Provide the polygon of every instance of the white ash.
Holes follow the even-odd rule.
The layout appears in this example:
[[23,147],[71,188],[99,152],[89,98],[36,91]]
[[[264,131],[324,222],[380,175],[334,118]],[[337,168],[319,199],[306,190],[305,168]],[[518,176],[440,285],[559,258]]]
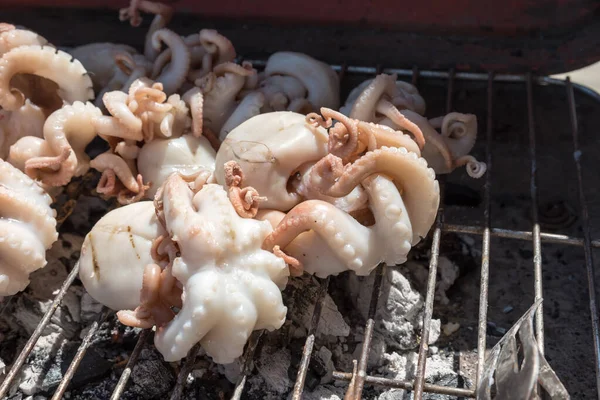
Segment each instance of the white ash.
[[286,348],[269,348],[263,347],[258,359],[255,362],[255,366],[258,373],[271,389],[278,394],[284,394],[292,387],[293,383],[288,376],[288,370],[291,364],[291,357],[290,350]]
[[[407,350],[415,348],[418,344],[417,334],[422,326],[424,303],[423,296],[411,284],[398,267],[387,267],[382,283],[380,296],[377,309],[375,331],[380,333],[384,337],[386,344],[400,350]],[[365,277],[361,277],[351,274],[348,279],[348,287],[355,305],[366,321],[368,317],[368,312],[372,295],[375,278],[375,273]],[[432,319],[429,338],[429,344],[433,344],[438,339],[440,331],[440,320]]]
[[238,357],[233,363],[222,365],[216,365],[218,372],[222,375],[226,377],[229,382],[233,384],[237,383],[241,373],[243,366],[241,361]]
[[438,260],[438,278],[436,282],[436,292],[435,299],[446,305],[450,303],[450,301],[446,293],[450,287],[454,284],[459,275],[459,267],[451,261],[446,257],[440,256]]
[[40,391],[47,390],[59,382],[62,377],[60,369],[52,368],[56,360],[61,358],[63,350],[69,343],[68,339],[60,332],[53,332],[44,336],[39,339],[26,364],[21,373],[21,378],[19,386],[19,390],[26,395],[33,395]]
[[104,307],[103,305],[95,300],[86,292],[84,292],[81,297],[80,308],[80,318],[82,321],[89,322],[97,320]]
[[[291,320],[307,330],[310,328],[311,322],[316,300],[320,289],[319,285],[314,278],[310,276],[306,276],[299,279],[290,280],[290,295],[287,304]],[[350,332],[350,328],[330,295],[327,293],[323,302],[317,329],[317,335],[322,335],[338,337],[343,337],[348,336]]]

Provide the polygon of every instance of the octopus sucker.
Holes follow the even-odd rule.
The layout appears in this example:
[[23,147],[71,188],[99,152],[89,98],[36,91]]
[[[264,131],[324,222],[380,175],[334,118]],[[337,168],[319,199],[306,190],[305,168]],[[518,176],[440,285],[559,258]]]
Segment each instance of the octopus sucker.
[[56,213],[50,206],[52,200],[48,194],[29,177],[5,161],[0,160],[0,296],[12,295],[24,289],[29,283],[29,273],[44,267],[46,263],[45,253],[59,237],[56,229]]
[[91,80],[82,64],[77,59],[72,61],[72,55],[48,46],[40,46],[28,45],[14,48],[3,55],[0,61],[0,106],[9,111],[14,111],[23,105],[25,101],[24,94],[11,87],[11,79],[18,74],[30,74],[51,80],[58,85],[58,95],[69,104],[79,101],[85,102],[94,99],[93,85]]
[[32,150],[31,139],[27,138],[21,139],[11,147],[9,159],[18,160],[20,165],[24,159],[24,171],[31,177],[41,181],[44,185],[55,186],[64,186],[73,178],[85,174],[89,168],[89,158],[85,152],[86,147],[96,135],[96,131],[92,123],[93,119],[102,115],[101,111],[91,103],[84,103],[77,101],[70,105],[66,105],[56,111],[49,116],[44,125],[44,143],[38,143],[35,147],[38,151]]

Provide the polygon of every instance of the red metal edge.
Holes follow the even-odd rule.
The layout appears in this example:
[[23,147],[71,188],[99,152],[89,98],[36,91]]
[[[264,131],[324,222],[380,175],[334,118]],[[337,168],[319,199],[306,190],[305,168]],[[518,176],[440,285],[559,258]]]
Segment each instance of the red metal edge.
[[[335,1],[313,0],[294,1],[260,0],[247,1],[233,0],[211,1],[180,0],[178,1],[165,1],[175,6],[176,12],[198,14],[209,18],[248,19],[274,21],[284,23],[297,22],[335,24],[359,24],[372,27],[380,27],[429,33],[442,32],[510,35],[539,31],[554,31],[558,29],[572,29],[596,16],[600,10],[600,2],[593,0],[423,0],[416,1],[362,0],[339,0]],[[3,0],[2,7],[61,7],[118,9],[127,6],[128,0]]]

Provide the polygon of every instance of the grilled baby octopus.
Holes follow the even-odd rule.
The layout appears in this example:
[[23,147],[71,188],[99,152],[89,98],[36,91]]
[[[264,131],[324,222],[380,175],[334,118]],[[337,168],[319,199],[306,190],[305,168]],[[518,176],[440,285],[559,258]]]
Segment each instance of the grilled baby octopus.
[[25,289],[29,283],[29,273],[44,267],[47,263],[45,253],[58,238],[56,227],[55,211],[50,206],[52,199],[36,182],[7,162],[0,160],[0,296],[12,295]]
[[226,191],[221,185],[207,183],[193,191],[179,174],[172,174],[157,195],[156,200],[161,206],[167,233],[180,250],[172,264],[172,274],[183,286],[182,308],[171,322],[157,328],[154,344],[167,361],[175,361],[184,357],[194,344],[199,342],[216,363],[229,363],[242,354],[245,344],[253,330],[260,329],[274,330],[280,328],[285,320],[287,310],[283,303],[280,290],[286,285],[289,271],[283,258],[261,248],[264,239],[273,230],[268,222],[239,216]]
[[[329,203],[319,200],[307,200],[296,206],[283,217],[265,241],[263,247],[268,250],[278,246],[304,266],[304,270],[320,277],[335,275],[346,270],[353,270],[358,275],[368,275],[381,261],[391,265],[404,263],[411,248],[423,238],[432,226],[439,204],[439,186],[434,172],[423,158],[403,147],[382,147],[367,153],[354,162],[343,165],[341,158],[330,154],[317,163],[311,171],[311,184],[324,195],[335,197],[345,196],[360,185],[367,192],[369,200],[368,206],[373,215],[375,223],[366,227],[350,215]],[[262,218],[277,224],[277,217],[262,214]],[[321,259],[314,255],[318,252]]]

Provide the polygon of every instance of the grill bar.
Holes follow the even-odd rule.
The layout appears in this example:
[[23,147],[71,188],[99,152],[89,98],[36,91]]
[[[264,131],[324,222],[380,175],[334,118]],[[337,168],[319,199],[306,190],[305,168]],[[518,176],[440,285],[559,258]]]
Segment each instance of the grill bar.
[[479,307],[478,332],[478,342],[477,346],[478,354],[478,362],[475,383],[477,388],[483,373],[486,345],[487,321],[488,298],[489,276],[490,236],[491,214],[491,183],[492,153],[491,149],[493,138],[493,74],[490,73],[488,78],[487,95],[487,116],[486,139],[486,164],[487,168],[484,189],[484,223],[481,266],[481,275]]
[[[373,385],[386,387],[389,388],[396,388],[408,390],[414,390],[415,388],[414,382],[366,375],[364,379],[365,383]],[[429,393],[434,393],[460,397],[464,397],[475,398],[475,390],[448,387],[426,383],[423,384],[424,390]],[[340,380],[349,381],[353,378],[353,373],[334,371],[333,374],[333,378]]]
[[200,349],[200,343],[194,345],[191,350],[187,354],[182,366],[177,377],[176,383],[170,396],[170,400],[179,400],[183,391],[187,378],[191,371],[196,361],[196,359]]
[[[540,237],[543,242],[574,246],[584,246],[584,241],[583,239],[560,234],[556,234],[544,232],[540,232]],[[532,240],[533,236],[533,232],[511,230],[499,228],[490,228],[490,236],[495,237],[527,241]],[[480,227],[464,225],[445,224],[443,228],[443,232],[461,233],[473,235],[483,235],[485,231],[485,227]],[[594,248],[600,248],[600,240],[591,240],[590,245]]]
[[354,388],[349,388],[349,390],[353,395],[353,400],[360,400],[362,397],[362,393],[365,381],[367,367],[370,350],[370,345],[372,337],[377,309],[378,301],[381,294],[381,288],[386,266],[382,262],[377,268],[372,295],[369,308],[368,319],[366,324],[364,338],[362,346],[360,359],[356,378]]
[[50,321],[54,313],[59,306],[68,289],[78,274],[79,270],[79,263],[76,263],[72,270],[66,278],[51,305],[43,317],[17,358],[0,386],[0,398],[6,397],[12,383],[23,366],[27,358],[35,346],[43,331]]
[[[533,226],[532,231],[533,248],[534,254],[533,260],[534,264],[534,281],[535,301],[542,299],[542,259],[541,248],[540,227],[538,221],[538,206],[537,183],[536,135],[533,105],[533,94],[531,73],[528,73],[526,81],[527,101],[531,165],[530,178],[531,210]],[[543,303],[536,310],[536,337],[538,345],[542,354],[544,353]]]
[[[424,376],[429,330],[433,309],[433,302],[440,241],[443,231],[483,236],[480,304],[478,338],[478,355],[477,380],[481,374],[482,362],[484,358],[486,322],[487,302],[487,290],[489,283],[489,249],[491,237],[506,238],[533,242],[535,252],[536,242],[540,250],[537,254],[541,256],[541,242],[583,247],[588,278],[590,302],[595,351],[597,384],[600,398],[600,333],[595,288],[593,248],[600,248],[600,240],[591,238],[587,205],[584,197],[575,105],[575,90],[600,102],[600,95],[585,87],[566,81],[543,77],[462,73],[398,69],[385,69],[370,67],[334,65],[333,69],[340,73],[340,79],[346,74],[372,75],[380,72],[395,73],[400,76],[411,77],[414,85],[419,77],[449,80],[447,106],[450,112],[454,79],[488,82],[488,102],[486,156],[488,168],[484,190],[484,226],[452,225],[443,224],[443,205],[439,210],[435,225],[422,337],[419,350],[419,362],[414,382],[381,378],[367,375],[366,370],[358,375],[362,391],[363,384],[370,384],[414,390],[416,399],[421,398],[424,391],[457,396],[475,397],[475,390],[452,388],[424,383]],[[493,82],[526,83],[528,98],[528,114],[530,125],[530,144],[535,146],[535,133],[533,119],[532,84],[565,86],[568,96],[574,147],[574,157],[577,169],[582,220],[584,231],[583,238],[551,233],[541,232],[539,225],[534,224],[532,232],[492,228],[489,209],[491,185],[491,147],[493,132],[492,108]],[[18,356],[0,387],[0,398],[6,396],[11,385],[21,369],[79,271],[77,263],[62,285],[51,306]],[[321,281],[320,288],[293,393],[293,400],[301,398],[313,348],[322,305],[329,283],[328,279]],[[141,334],[111,398],[116,400],[123,393],[127,382],[151,331],[145,330]],[[88,332],[55,395],[62,390],[62,395],[79,364],[98,326],[94,325]],[[184,387],[187,376],[194,364],[198,349],[197,345],[187,356],[171,397],[178,398]],[[259,335],[247,346],[244,370],[233,398],[239,398],[244,389],[246,377],[251,371],[252,359]],[[537,207],[537,189],[534,176],[536,168],[534,147],[532,151],[532,210]],[[539,261],[540,267],[536,274],[536,299],[541,296],[541,259],[534,258],[534,269]],[[352,373],[334,371],[334,378],[349,381],[354,377]],[[375,320],[370,318],[365,331],[365,341],[371,321],[371,335]],[[250,60],[256,66],[266,65],[264,60]],[[368,359],[368,345],[363,347],[364,359]],[[439,179],[442,199],[444,176]],[[373,293],[371,304],[380,291],[378,287]],[[538,322],[543,335],[543,320],[537,317]],[[383,273],[383,268],[379,267],[376,273]],[[536,325],[538,339],[542,337]],[[370,310],[369,316],[374,317],[375,313]]]
[[57,400],[61,399],[85,354],[91,343],[91,340],[101,324],[106,320],[110,312],[106,307],[98,319],[93,322],[84,338],[67,370],[63,376],[51,400]]
[[[360,358],[357,370],[357,374],[352,387],[352,380],[350,384],[349,391],[354,400],[360,400],[362,397],[362,393],[364,386],[370,350],[370,345],[374,327],[378,301],[381,294],[381,287],[386,266],[382,263],[377,267],[375,279],[371,296],[367,322],[365,327],[365,331]],[[416,84],[418,73],[416,66],[413,70],[412,78],[413,84]],[[380,74],[382,69],[381,65],[378,65],[376,69],[376,75]]]
[[294,386],[292,400],[301,400],[307,372],[309,366],[314,345],[316,332],[320,318],[322,307],[329,284],[330,279],[329,277],[321,281],[320,289],[312,316],[310,329],[305,343],[299,368]]
[[253,360],[254,354],[260,339],[264,330],[254,332],[254,333],[250,338],[244,355],[245,359],[243,369],[240,378],[237,383],[235,388],[234,393],[231,399],[234,400],[238,400],[240,399],[244,389],[248,374],[252,371]]
[[600,329],[596,291],[595,272],[595,267],[591,243],[591,238],[588,209],[585,197],[583,186],[582,168],[580,159],[582,154],[579,144],[579,133],[575,99],[574,96],[573,85],[568,77],[566,83],[567,97],[568,97],[574,152],[573,154],[576,167],[577,178],[582,220],[582,225],[584,237],[584,251],[587,277],[589,289],[590,308],[594,347],[596,382],[599,399],[600,397]]
[[[425,307],[423,319],[423,325],[420,342],[417,368],[415,376],[415,383],[414,398],[418,400],[422,399],[424,389],[426,365],[428,349],[429,334],[431,323],[435,293],[439,253],[442,230],[444,223],[444,189],[446,176],[442,174],[438,179],[440,190],[440,204],[436,218],[432,242],[426,294]],[[448,81],[446,105],[446,113],[451,112],[452,108],[453,92],[454,88],[455,70],[450,70],[448,76]]]
[[149,329],[144,329],[140,334],[133,351],[128,361],[125,369],[122,373],[116,386],[111,396],[111,400],[118,400],[122,394],[131,375],[133,368],[136,363],[139,356],[146,343],[147,339],[150,334],[151,330]]

